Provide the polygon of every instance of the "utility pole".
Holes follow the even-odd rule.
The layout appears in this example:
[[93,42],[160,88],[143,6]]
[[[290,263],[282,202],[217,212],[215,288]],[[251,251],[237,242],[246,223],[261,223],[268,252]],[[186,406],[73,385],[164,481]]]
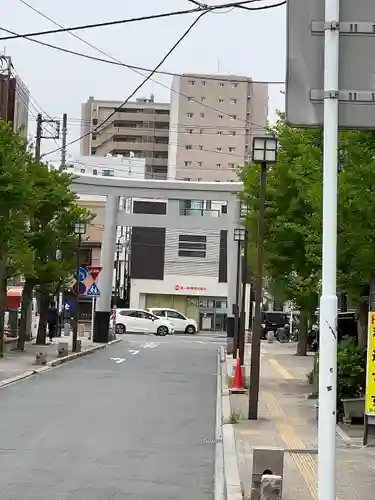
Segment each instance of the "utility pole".
[[241,275],[242,279],[242,285],[241,306],[239,324],[239,353],[241,365],[242,366],[244,365],[245,343],[246,317],[245,309],[246,307],[246,290],[247,286],[248,264],[248,232],[246,228],[245,230],[244,251],[242,271]]
[[[44,119],[41,113],[38,113],[37,118],[36,144],[35,145],[35,157],[38,162],[42,159],[41,150],[41,143],[42,139],[51,139],[56,140],[60,138],[60,122],[56,120],[50,119]],[[51,132],[47,135],[43,135],[43,123],[48,123],[55,126],[55,133]]]
[[67,136],[67,115],[65,112],[63,115],[62,136],[61,158],[61,167],[63,170],[66,166],[66,156],[67,150],[66,152]]
[[35,153],[35,157],[38,163],[39,161],[40,163],[41,155],[41,150],[42,130],[43,119],[41,113],[38,113],[37,118],[37,127],[36,136]]

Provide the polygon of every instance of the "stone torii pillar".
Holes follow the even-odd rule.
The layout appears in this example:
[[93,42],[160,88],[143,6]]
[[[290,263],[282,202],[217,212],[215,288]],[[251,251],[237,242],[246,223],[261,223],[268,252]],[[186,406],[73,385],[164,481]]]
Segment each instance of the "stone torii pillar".
[[106,203],[105,210],[104,230],[103,233],[101,250],[100,263],[102,270],[99,276],[98,286],[101,294],[97,300],[94,321],[94,325],[93,342],[104,343],[108,342],[109,336],[109,324],[110,320],[114,264],[116,248],[117,230],[117,222],[119,207],[119,196],[108,195]]

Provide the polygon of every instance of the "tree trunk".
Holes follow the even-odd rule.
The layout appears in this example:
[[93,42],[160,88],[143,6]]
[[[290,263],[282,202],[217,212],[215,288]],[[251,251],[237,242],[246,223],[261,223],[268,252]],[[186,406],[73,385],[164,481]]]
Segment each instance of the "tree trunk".
[[365,348],[367,344],[368,326],[368,318],[369,306],[367,300],[358,304],[357,309],[357,324],[358,346],[361,348]]
[[46,341],[46,331],[47,319],[47,315],[49,304],[49,294],[42,291],[40,294],[40,316],[37,334],[36,343],[38,345],[45,345]]
[[307,356],[308,338],[308,312],[305,310],[301,310],[299,320],[299,327],[298,340],[296,356]]
[[4,358],[4,338],[5,330],[4,332],[5,320],[6,297],[7,295],[7,286],[6,269],[1,263],[1,258],[0,261],[0,358]]
[[28,317],[30,309],[30,305],[32,301],[34,285],[34,281],[30,279],[26,278],[23,289],[21,307],[21,314],[19,332],[19,336],[17,345],[17,349],[23,351],[24,349],[26,339],[27,335],[26,334],[26,330],[28,322]]

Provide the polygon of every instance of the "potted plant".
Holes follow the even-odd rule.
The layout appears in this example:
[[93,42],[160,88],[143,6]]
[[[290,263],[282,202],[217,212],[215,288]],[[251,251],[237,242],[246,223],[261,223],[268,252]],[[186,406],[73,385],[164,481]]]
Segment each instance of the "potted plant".
[[338,347],[337,372],[337,378],[338,400],[342,403],[345,420],[350,421],[354,418],[363,418],[365,411],[365,368],[365,357],[362,350],[358,347],[354,338],[350,337],[344,337]]

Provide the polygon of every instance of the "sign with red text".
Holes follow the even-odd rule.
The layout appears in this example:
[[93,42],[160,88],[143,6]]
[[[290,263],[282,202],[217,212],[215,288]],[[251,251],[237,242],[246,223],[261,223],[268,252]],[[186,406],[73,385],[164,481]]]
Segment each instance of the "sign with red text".
[[204,292],[208,291],[206,287],[190,286],[181,285],[177,284],[176,286],[175,284],[175,290],[181,292],[195,292],[193,293],[200,292]]
[[87,269],[89,273],[93,280],[93,281],[97,281],[96,280],[102,270],[102,266],[88,266]]

